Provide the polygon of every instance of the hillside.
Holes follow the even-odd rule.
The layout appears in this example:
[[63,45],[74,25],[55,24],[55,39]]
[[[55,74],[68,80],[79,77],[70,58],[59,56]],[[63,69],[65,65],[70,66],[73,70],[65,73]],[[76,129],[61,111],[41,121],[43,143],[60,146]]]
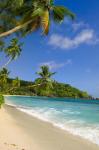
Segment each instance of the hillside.
[[61,83],[59,83],[55,81],[54,80],[52,84],[53,86],[54,87],[49,89],[49,88],[46,89],[44,85],[40,86],[35,86],[35,82],[26,81],[22,80],[20,80],[20,87],[18,87],[10,88],[12,87],[12,83],[13,79],[8,78],[8,86],[7,84],[6,89],[10,89],[5,91],[0,92],[4,94],[19,95],[35,95],[42,96],[57,97],[63,97],[78,98],[91,98],[91,96],[86,92],[80,90],[76,88],[71,86],[72,85]]

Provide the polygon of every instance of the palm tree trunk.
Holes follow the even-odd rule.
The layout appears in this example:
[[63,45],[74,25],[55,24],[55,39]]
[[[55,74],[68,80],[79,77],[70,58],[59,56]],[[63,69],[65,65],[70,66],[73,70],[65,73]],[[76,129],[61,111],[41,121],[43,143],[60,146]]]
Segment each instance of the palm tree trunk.
[[38,85],[33,85],[27,87],[32,87],[41,86],[43,84],[36,84]]
[[12,58],[10,58],[7,62],[7,63],[3,65],[0,69],[5,68],[12,60]]
[[32,22],[32,20],[30,20],[21,25],[17,26],[14,28],[8,31],[4,32],[0,34],[0,38],[7,36],[23,28]]
[[12,87],[12,88],[6,91],[7,92],[13,91],[11,90],[18,88],[16,87]]

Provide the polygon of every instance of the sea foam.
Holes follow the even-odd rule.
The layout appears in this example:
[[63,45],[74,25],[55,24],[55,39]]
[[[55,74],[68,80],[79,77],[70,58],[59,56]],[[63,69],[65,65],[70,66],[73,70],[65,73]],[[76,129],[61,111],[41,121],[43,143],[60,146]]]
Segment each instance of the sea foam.
[[[64,120],[63,118],[63,120],[56,116],[62,113],[56,110],[51,108],[52,109],[47,110],[47,108],[42,109],[38,108],[34,109],[28,109],[28,108],[26,109],[18,107],[17,109],[28,114],[41,120],[47,122],[51,123],[52,125],[61,129],[67,131],[72,134],[88,140],[93,143],[99,145],[99,125],[94,126],[91,125],[87,126],[83,123],[85,122],[80,120],[78,124],[77,121],[78,120]],[[77,111],[76,113],[78,113]]]

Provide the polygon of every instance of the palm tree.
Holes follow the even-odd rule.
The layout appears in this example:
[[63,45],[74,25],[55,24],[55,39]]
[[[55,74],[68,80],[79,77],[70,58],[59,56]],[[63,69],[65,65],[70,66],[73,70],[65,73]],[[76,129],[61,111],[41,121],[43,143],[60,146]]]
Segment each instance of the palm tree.
[[52,86],[52,81],[54,81],[50,78],[57,72],[50,72],[49,67],[50,66],[45,65],[43,66],[41,66],[41,71],[36,73],[37,74],[41,77],[37,79],[36,82],[40,83],[40,85],[47,85]]
[[12,60],[15,60],[19,55],[20,57],[21,50],[22,52],[21,47],[23,45],[18,43],[18,39],[17,38],[13,38],[15,39],[12,39],[10,44],[6,49],[5,47],[4,51],[6,55],[7,58],[8,56],[9,60],[7,62],[2,68],[6,67]]
[[58,6],[54,5],[54,0],[28,0],[30,1],[24,0],[11,0],[9,1],[0,3],[0,9],[1,13],[0,16],[1,21],[0,26],[0,32],[1,32],[0,36],[1,38],[9,35],[15,32],[19,31],[23,34],[27,34],[36,30],[42,27],[43,31],[44,34],[48,34],[49,30],[50,23],[51,19],[58,23],[61,23],[64,19],[65,17],[69,17],[72,19],[74,19],[75,15],[67,8],[62,6]]
[[0,72],[0,84],[1,88],[7,84],[7,82],[8,76],[10,72],[5,68],[3,68]]
[[15,77],[17,78],[12,81],[12,86],[15,88],[20,87],[20,81],[18,77]]
[[53,88],[53,80],[50,78],[57,72],[50,72],[49,67],[50,66],[45,65],[43,66],[41,66],[41,70],[42,71],[35,73],[39,75],[39,79],[38,77],[35,81],[35,85],[32,86],[35,87],[34,89],[37,94],[37,95],[48,96],[52,96],[49,94],[53,93],[51,91]]
[[18,77],[17,77],[13,80],[12,81],[12,87],[8,90],[5,92],[9,92],[7,93],[14,91],[12,90],[16,89],[20,87],[20,81]]
[[57,72],[50,72],[49,70],[49,66],[45,65],[40,67],[41,69],[41,71],[36,73],[44,80],[50,80],[51,76],[52,76]]

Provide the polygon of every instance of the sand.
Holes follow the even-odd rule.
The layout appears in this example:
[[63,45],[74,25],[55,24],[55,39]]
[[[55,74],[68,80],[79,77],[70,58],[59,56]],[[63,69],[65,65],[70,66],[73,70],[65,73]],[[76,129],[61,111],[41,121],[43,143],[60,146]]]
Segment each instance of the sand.
[[28,115],[20,111],[13,107],[5,105],[1,110],[0,108],[0,150],[99,150],[99,146],[95,145],[88,141],[72,135],[65,131],[51,125],[50,123],[44,122],[38,119]]

